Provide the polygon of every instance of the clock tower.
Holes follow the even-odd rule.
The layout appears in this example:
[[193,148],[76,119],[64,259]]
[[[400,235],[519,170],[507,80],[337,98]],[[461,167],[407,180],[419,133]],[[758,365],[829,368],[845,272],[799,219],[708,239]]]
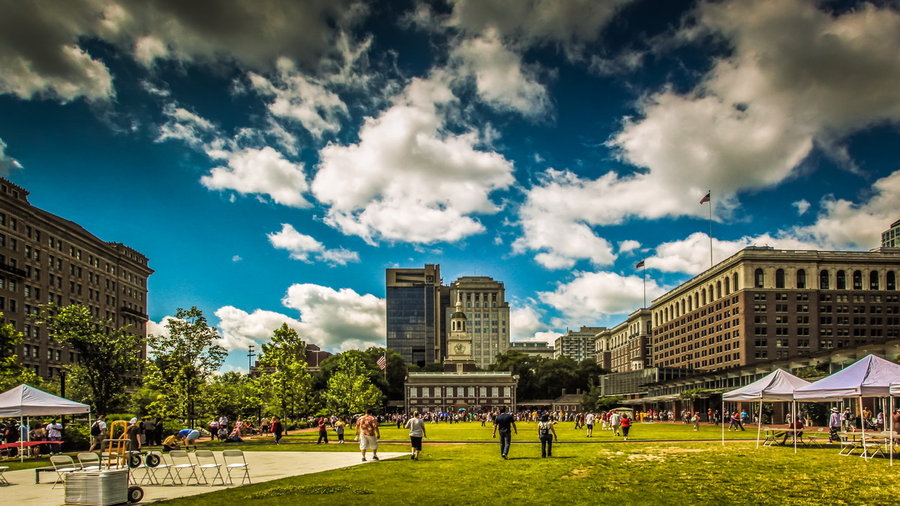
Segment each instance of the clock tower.
[[455,306],[455,310],[450,319],[449,331],[446,342],[446,357],[444,361],[444,368],[445,372],[471,372],[477,369],[473,356],[472,349],[472,340],[467,329],[467,316],[463,313],[461,300],[458,298]]

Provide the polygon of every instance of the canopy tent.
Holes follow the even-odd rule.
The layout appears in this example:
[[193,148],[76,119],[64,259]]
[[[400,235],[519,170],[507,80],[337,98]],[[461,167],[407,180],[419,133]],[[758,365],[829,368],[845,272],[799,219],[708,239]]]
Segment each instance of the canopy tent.
[[[860,418],[862,416],[862,397],[890,397],[898,390],[892,390],[892,386],[900,382],[900,365],[874,355],[868,355],[851,365],[821,380],[799,389],[795,393],[795,400],[814,402],[819,401],[834,401],[849,397],[858,398]],[[866,439],[865,420],[861,424],[863,443]],[[893,464],[893,444],[890,444],[891,464]],[[894,429],[891,416],[890,436],[893,437]]]
[[[743,387],[722,394],[722,411],[724,415],[724,401],[759,401],[757,448],[759,445],[759,436],[761,432],[762,416],[762,402],[769,402],[792,401],[795,390],[810,384],[810,383],[782,369],[777,369],[768,375]],[[722,428],[722,441],[724,446],[725,419],[723,415]],[[796,419],[796,410],[792,408],[792,420]]]
[[[90,414],[90,406],[53,395],[28,385],[23,384],[0,394],[0,417],[19,417],[20,427],[23,421],[23,417],[32,416],[63,415],[68,414]],[[25,440],[20,436],[20,446],[19,450],[20,460],[24,459],[23,449]]]
[[900,382],[896,382],[898,383],[892,383],[889,387],[889,392],[891,396],[900,396]]

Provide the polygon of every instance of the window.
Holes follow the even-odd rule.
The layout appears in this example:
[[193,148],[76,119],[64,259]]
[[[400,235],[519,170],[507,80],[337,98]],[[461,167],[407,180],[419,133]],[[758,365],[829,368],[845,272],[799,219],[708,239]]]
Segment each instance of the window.
[[785,288],[785,275],[783,269],[777,269],[775,275],[775,284],[776,288]]
[[765,280],[765,275],[763,269],[757,268],[754,274],[754,288],[764,288]]
[[896,290],[896,280],[894,271],[888,271],[886,275],[886,290]]
[[839,270],[836,274],[836,289],[841,290],[846,289],[846,279],[844,270]]
[[799,269],[797,272],[796,287],[799,289],[806,289],[806,273],[804,269]]
[[879,290],[879,277],[877,271],[871,271],[869,277],[869,290]]
[[862,288],[862,275],[861,271],[857,270],[853,272],[853,289],[856,290],[861,290]]

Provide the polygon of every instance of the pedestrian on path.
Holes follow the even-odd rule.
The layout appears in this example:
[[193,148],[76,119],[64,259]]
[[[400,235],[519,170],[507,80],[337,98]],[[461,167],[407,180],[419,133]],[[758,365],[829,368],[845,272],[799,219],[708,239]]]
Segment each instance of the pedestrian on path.
[[409,434],[411,445],[411,460],[419,460],[419,455],[422,450],[422,439],[427,436],[424,422],[419,417],[419,411],[414,411],[411,418],[406,423],[405,427],[409,429]]
[[620,434],[621,421],[622,415],[615,411],[610,413],[609,421],[610,425],[613,431],[615,436],[619,436]]
[[593,412],[589,412],[584,416],[584,421],[586,428],[586,437],[592,437],[593,429],[595,420],[595,416]]
[[623,437],[626,442],[628,439],[629,433],[632,421],[627,412],[626,412],[621,416],[620,423]]
[[554,429],[555,422],[551,421],[549,416],[545,414],[541,417],[541,421],[538,424],[538,434],[541,445],[541,458],[552,457],[552,445],[555,437],[558,441],[558,436]]
[[327,421],[324,416],[320,416],[317,421],[318,433],[318,437],[317,444],[328,444]]
[[274,435],[276,446],[282,438],[283,427],[279,417],[275,416],[277,417],[273,417],[271,424],[271,429]]
[[380,431],[377,419],[373,415],[372,409],[366,411],[366,415],[359,418],[356,423],[356,429],[355,434],[359,441],[359,446],[362,456],[362,461],[366,462],[366,451],[372,449],[372,459],[378,461],[379,459],[377,455],[378,439],[380,439]]
[[517,435],[517,429],[514,418],[511,414],[507,413],[507,408],[501,405],[499,414],[494,420],[494,422],[492,438],[496,438],[499,429],[500,437],[500,445],[501,457],[508,460],[508,454],[511,443],[511,428]]
[[333,427],[336,433],[338,440],[338,444],[344,444],[345,442],[344,437],[346,424],[343,419],[338,417],[333,424]]

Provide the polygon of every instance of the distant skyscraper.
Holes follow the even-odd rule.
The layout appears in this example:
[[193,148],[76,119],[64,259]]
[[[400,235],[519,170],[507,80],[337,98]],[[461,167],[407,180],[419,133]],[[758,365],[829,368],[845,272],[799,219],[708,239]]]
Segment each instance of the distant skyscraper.
[[[496,355],[507,351],[510,345],[509,315],[509,305],[505,300],[505,289],[503,283],[484,276],[463,276],[450,284],[450,300],[455,302],[459,299],[462,303],[462,310],[466,315],[468,323],[468,331],[472,339],[472,351],[475,362],[479,368],[485,369],[495,361]],[[448,306],[444,311],[445,321],[449,321],[453,308]]]
[[386,270],[386,322],[387,332],[386,341],[387,347],[399,353],[407,363],[422,366],[428,363],[440,362],[443,358],[442,349],[443,334],[442,309],[442,285],[439,265],[426,264],[424,268],[399,268]]
[[889,248],[900,248],[900,219],[891,224],[888,230],[882,233],[882,247]]
[[595,341],[597,334],[607,329],[604,327],[581,327],[580,331],[568,331],[567,334],[559,336],[555,341],[554,352],[554,358],[567,357],[579,361],[595,358]]

